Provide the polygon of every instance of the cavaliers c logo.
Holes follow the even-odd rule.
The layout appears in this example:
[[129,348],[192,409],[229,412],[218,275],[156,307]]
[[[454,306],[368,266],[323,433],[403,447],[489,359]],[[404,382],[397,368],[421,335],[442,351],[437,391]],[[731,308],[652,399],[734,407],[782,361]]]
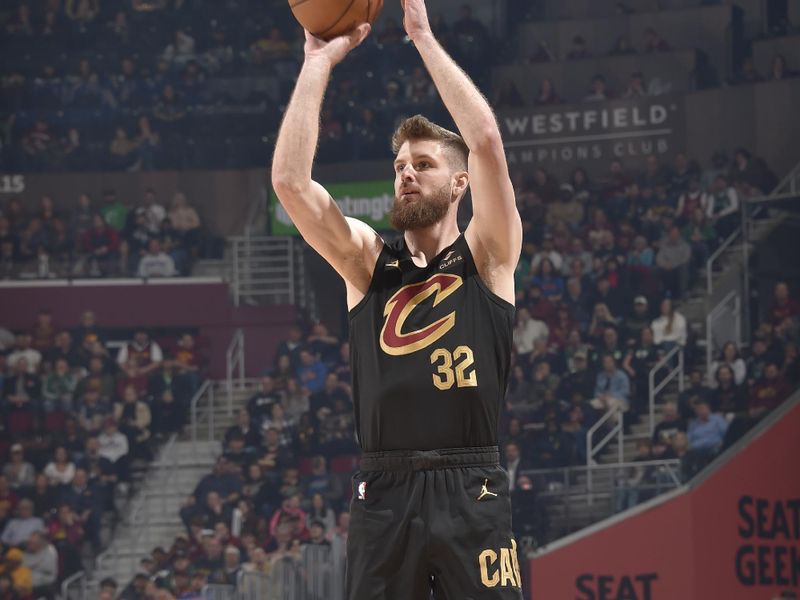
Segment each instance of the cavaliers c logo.
[[404,286],[393,295],[386,304],[384,310],[385,321],[380,334],[380,346],[387,354],[397,356],[409,354],[428,346],[440,338],[454,326],[456,315],[455,310],[427,326],[404,334],[403,327],[407,319],[417,306],[431,296],[436,294],[432,306],[436,306],[458,289],[462,284],[462,278],[456,275],[439,273],[420,283]]

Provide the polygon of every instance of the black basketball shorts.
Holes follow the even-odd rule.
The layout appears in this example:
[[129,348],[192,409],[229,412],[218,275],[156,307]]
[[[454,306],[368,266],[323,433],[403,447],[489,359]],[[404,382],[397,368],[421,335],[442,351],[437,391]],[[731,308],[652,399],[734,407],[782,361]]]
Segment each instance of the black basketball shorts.
[[396,451],[363,454],[360,470],[352,477],[353,493],[347,552],[347,600],[429,600],[432,590],[435,600],[518,600],[522,599],[520,568],[516,544],[512,535],[508,474],[499,466],[497,446],[429,451]]

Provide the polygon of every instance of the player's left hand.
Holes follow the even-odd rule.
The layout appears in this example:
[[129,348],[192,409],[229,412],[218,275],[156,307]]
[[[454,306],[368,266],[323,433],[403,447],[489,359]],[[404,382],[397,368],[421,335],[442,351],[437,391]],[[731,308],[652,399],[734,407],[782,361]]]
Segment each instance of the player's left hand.
[[403,23],[407,34],[412,41],[423,35],[432,34],[426,8],[425,0],[401,0],[401,4],[404,10],[404,18]]

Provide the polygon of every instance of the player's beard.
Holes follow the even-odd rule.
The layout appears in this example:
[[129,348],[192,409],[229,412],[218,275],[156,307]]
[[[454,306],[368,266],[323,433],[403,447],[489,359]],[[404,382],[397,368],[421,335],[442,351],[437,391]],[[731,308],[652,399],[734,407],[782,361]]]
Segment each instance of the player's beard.
[[441,221],[448,212],[451,200],[451,187],[449,182],[429,195],[424,196],[420,194],[414,201],[406,201],[396,197],[389,215],[391,225],[399,231],[410,231],[427,228]]

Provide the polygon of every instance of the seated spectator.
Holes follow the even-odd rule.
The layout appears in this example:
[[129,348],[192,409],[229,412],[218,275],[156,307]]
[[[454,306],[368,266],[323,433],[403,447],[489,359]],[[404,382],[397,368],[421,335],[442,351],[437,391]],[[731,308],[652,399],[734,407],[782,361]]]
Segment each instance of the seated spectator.
[[626,99],[635,99],[644,97],[648,95],[644,82],[644,75],[638,71],[632,74],[629,80],[625,91],[622,93],[621,98]]
[[744,384],[747,374],[747,369],[745,361],[741,357],[739,350],[734,342],[728,341],[723,346],[718,359],[711,363],[710,370],[711,373],[718,373],[719,368],[724,365],[730,368],[734,376],[734,383],[738,386]]
[[608,88],[606,78],[602,75],[598,74],[592,78],[590,92],[582,99],[586,102],[603,102],[612,99],[613,97]]
[[58,504],[58,495],[59,485],[51,485],[45,474],[41,473],[37,475],[33,490],[29,492],[28,497],[34,504],[34,514],[38,515],[44,518],[56,511]]
[[308,389],[312,394],[321,390],[324,385],[327,370],[321,361],[308,349],[304,348],[299,353],[299,364],[296,370],[296,375],[302,386]]
[[712,412],[709,402],[706,398],[698,398],[694,404],[695,418],[689,421],[687,432],[690,450],[713,454],[717,453],[722,446],[728,426],[728,422],[721,414]]
[[271,376],[267,375],[261,378],[260,384],[260,388],[248,401],[246,406],[249,413],[256,424],[260,427],[261,423],[268,417],[271,411],[271,406],[275,403],[281,402],[282,398],[280,393],[276,390],[275,381]]
[[151,461],[152,455],[147,443],[150,437],[150,428],[152,417],[150,409],[146,403],[140,400],[136,390],[133,386],[128,386],[123,390],[122,401],[114,404],[114,419],[118,423],[120,431],[126,437],[131,458],[138,458]]
[[10,548],[5,553],[5,567],[3,572],[9,576],[12,582],[13,591],[20,599],[26,599],[31,597],[33,589],[32,574],[30,569],[23,564],[24,556],[23,552],[18,548]]
[[39,517],[34,515],[34,505],[32,501],[26,498],[19,500],[16,511],[16,516],[14,516],[7,521],[0,537],[0,541],[7,546],[22,548],[28,540],[32,533],[45,530],[45,525],[43,520]]
[[58,446],[55,449],[52,461],[48,463],[44,469],[43,473],[46,477],[50,485],[57,487],[70,484],[75,474],[75,465],[69,458],[68,454],[64,446]]
[[106,276],[115,270],[119,254],[120,241],[117,232],[105,222],[104,218],[99,214],[95,214],[92,219],[92,227],[84,234],[82,242],[82,249],[86,256],[84,260],[90,275],[95,276]]
[[148,241],[147,253],[142,256],[140,260],[137,275],[142,278],[161,277],[173,277],[178,275],[174,259],[163,251],[160,240],[153,238]]
[[660,309],[660,316],[653,321],[651,327],[653,331],[654,338],[654,342],[665,351],[669,351],[676,345],[684,347],[687,342],[688,330],[686,320],[684,316],[674,308],[673,302],[670,298],[666,298],[661,302]]
[[672,441],[677,432],[687,432],[687,424],[680,414],[677,401],[666,401],[663,406],[661,419],[654,429],[652,443],[657,444],[671,445]]
[[543,258],[540,262],[536,274],[533,278],[533,285],[539,286],[542,291],[542,295],[549,300],[556,302],[560,300],[564,293],[564,281],[549,258]]
[[73,410],[74,406],[74,396],[78,382],[76,376],[71,370],[66,358],[57,358],[55,362],[53,370],[46,376],[42,390],[43,402],[43,407],[46,412],[60,411],[69,412]]
[[[81,548],[84,538],[84,531],[77,516],[68,505],[61,505],[56,513],[50,520],[48,524],[48,535],[54,546],[63,564],[63,575],[68,576],[80,571],[83,567],[80,555]],[[101,582],[101,589],[104,587]]]
[[791,391],[785,380],[781,374],[779,366],[773,362],[769,362],[764,369],[764,374],[762,378],[756,382],[752,389],[749,402],[749,413],[752,419],[761,419],[784,402],[789,395]]
[[181,237],[185,247],[189,249],[191,253],[196,254],[200,240],[200,231],[201,223],[200,218],[195,208],[189,204],[185,194],[182,192],[176,192],[169,213],[169,218],[174,228]]
[[248,408],[240,408],[237,414],[237,423],[226,430],[223,442],[223,447],[227,447],[233,436],[237,435],[241,436],[245,447],[254,450],[260,447],[262,438],[261,433],[260,426],[255,426],[251,418]]
[[775,284],[772,303],[769,310],[769,319],[771,323],[776,330],[784,331],[796,326],[798,319],[800,319],[800,302],[791,297],[788,284],[782,281]]
[[121,367],[128,363],[129,360],[133,359],[143,375],[147,375],[154,371],[159,367],[163,360],[163,352],[158,343],[150,339],[149,333],[144,328],[138,328],[134,330],[133,338],[120,348],[117,358],[117,364]]
[[31,570],[33,592],[37,597],[41,595],[50,596],[54,593],[53,587],[58,577],[59,571],[59,557],[55,547],[51,544],[43,530],[33,532],[29,537],[23,559],[23,564]]
[[31,334],[26,331],[15,336],[15,348],[7,357],[7,363],[10,368],[15,369],[18,359],[25,359],[26,363],[26,372],[32,374],[38,373],[42,358],[42,355],[40,351],[32,347],[33,338]]
[[597,374],[594,395],[591,405],[598,410],[607,411],[614,407],[624,411],[628,410],[630,397],[630,383],[627,375],[622,370],[618,369],[616,361],[612,355],[604,354],[601,361],[602,370]]
[[101,457],[107,459],[113,466],[114,471],[120,482],[127,482],[129,478],[129,445],[127,437],[119,431],[116,419],[113,417],[106,417],[102,431],[97,437],[99,448],[99,453]]
[[528,309],[524,308],[520,308],[517,313],[516,323],[513,333],[513,338],[514,348],[520,361],[524,361],[530,354],[533,350],[534,344],[537,339],[547,339],[549,335],[549,329],[546,324],[542,321],[532,318]]
[[674,297],[680,297],[688,284],[688,266],[692,257],[691,248],[681,235],[680,231],[677,226],[671,226],[667,235],[662,238],[659,243],[659,249],[656,255],[656,264],[659,268],[665,291]]
[[534,100],[534,104],[538,106],[549,106],[561,104],[565,101],[557,94],[551,79],[547,78],[543,78],[540,84],[538,92]]
[[11,446],[10,453],[10,461],[4,465],[2,473],[11,488],[16,491],[24,491],[33,486],[35,481],[36,472],[34,466],[29,462],[25,460],[23,447],[20,443],[16,443]]
[[115,396],[115,387],[114,377],[106,370],[103,358],[99,356],[91,356],[88,361],[88,372],[77,384],[75,393],[77,397],[81,397],[91,390],[97,391],[103,401],[108,402]]

